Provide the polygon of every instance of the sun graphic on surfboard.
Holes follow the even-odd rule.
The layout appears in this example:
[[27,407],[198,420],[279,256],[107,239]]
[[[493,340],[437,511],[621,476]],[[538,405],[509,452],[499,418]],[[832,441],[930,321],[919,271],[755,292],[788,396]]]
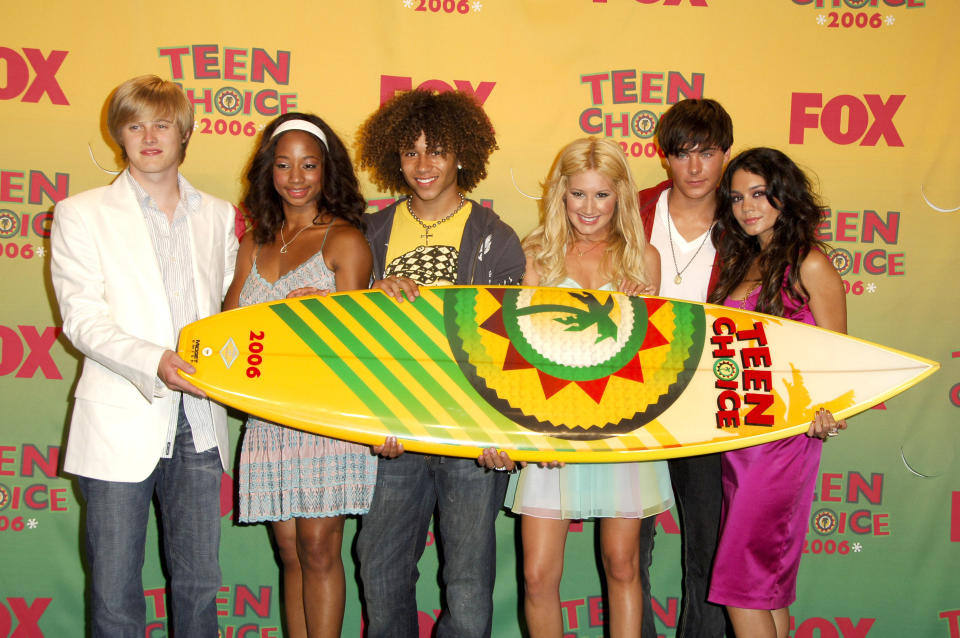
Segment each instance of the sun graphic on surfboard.
[[476,288],[461,290],[444,298],[444,315],[449,343],[461,369],[477,392],[506,417],[531,430],[564,438],[597,439],[633,431],[657,417],[678,398],[694,373],[704,342],[704,316],[701,308],[660,298],[631,297],[618,293],[550,288]]

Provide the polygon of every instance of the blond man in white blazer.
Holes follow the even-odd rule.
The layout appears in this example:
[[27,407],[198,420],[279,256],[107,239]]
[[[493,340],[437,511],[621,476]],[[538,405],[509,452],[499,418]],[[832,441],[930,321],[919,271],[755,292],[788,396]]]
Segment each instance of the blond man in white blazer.
[[171,578],[170,617],[176,636],[217,636],[215,597],[220,584],[218,557],[220,529],[219,484],[229,459],[225,409],[207,400],[202,392],[177,373],[194,369],[175,353],[179,330],[187,323],[217,312],[233,274],[237,246],[232,205],[195,189],[178,173],[193,127],[193,108],[177,85],[154,76],[141,76],[121,84],[111,96],[107,116],[109,133],[120,146],[128,166],[112,184],[72,196],[56,204],[51,237],[51,274],[63,321],[64,334],[85,357],[77,386],[63,469],[77,476],[84,503],[92,635],[141,638],[145,632],[145,605],[141,575],[147,519],[152,498],[156,497],[163,530],[166,567]]

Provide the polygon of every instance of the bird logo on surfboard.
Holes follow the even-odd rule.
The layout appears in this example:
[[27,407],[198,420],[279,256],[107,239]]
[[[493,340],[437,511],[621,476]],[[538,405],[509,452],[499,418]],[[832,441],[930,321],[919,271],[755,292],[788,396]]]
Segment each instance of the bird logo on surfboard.
[[606,302],[601,304],[594,294],[588,290],[581,293],[570,293],[572,297],[577,299],[587,306],[586,310],[572,306],[560,304],[545,304],[529,306],[518,311],[518,314],[526,315],[561,312],[567,315],[552,319],[567,326],[566,331],[584,331],[593,326],[597,327],[596,343],[612,338],[616,339],[617,327],[611,318],[610,313],[614,305],[613,297],[608,296]]

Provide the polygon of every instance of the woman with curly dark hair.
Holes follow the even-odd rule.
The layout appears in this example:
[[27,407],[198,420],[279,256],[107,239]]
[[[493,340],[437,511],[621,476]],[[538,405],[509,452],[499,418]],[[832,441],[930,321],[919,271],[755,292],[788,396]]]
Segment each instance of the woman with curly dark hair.
[[[779,316],[846,333],[846,303],[842,281],[815,235],[822,209],[804,172],[782,152],[767,147],[744,151],[730,162],[720,184],[720,206],[712,238],[719,251],[720,277],[708,301]],[[709,596],[710,602],[726,605],[737,637],[785,638],[789,629],[789,605],[795,600],[797,575],[818,471],[822,442],[846,426],[821,407],[816,413],[807,434],[722,454],[723,513]]]
[[[324,291],[366,289],[371,271],[371,255],[363,234],[365,204],[345,146],[325,122],[312,114],[288,113],[275,119],[265,129],[247,174],[248,186],[244,201],[253,226],[241,241],[234,278],[225,299],[225,309]],[[367,512],[376,476],[376,461],[367,448],[248,417],[239,462],[239,518],[242,523],[270,521],[283,567],[285,636],[339,636],[344,608],[345,584],[341,553],[344,516]]]
[[[484,111],[471,96],[454,92],[436,94],[418,90],[397,95],[371,116],[359,130],[358,162],[382,189],[404,193],[407,197],[367,218],[367,236],[373,252],[374,285],[399,301],[416,298],[420,285],[458,284],[499,285],[520,283],[526,261],[516,234],[492,210],[464,197],[486,174],[486,162],[496,146],[494,131]],[[419,635],[416,596],[417,562],[424,549],[426,533],[435,508],[442,555],[445,606],[437,624],[437,636],[464,638],[490,636],[496,553],[494,523],[506,490],[506,474],[477,467],[473,460],[406,453],[393,437],[374,450],[381,454],[373,502],[363,520],[357,546],[366,607],[368,637]]]

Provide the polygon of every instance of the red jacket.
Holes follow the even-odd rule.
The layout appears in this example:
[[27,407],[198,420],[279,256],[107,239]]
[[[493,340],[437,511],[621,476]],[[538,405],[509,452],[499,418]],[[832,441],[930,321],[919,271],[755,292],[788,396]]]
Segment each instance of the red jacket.
[[[672,187],[673,181],[668,179],[652,187],[639,191],[638,196],[640,214],[646,238],[649,242],[651,236],[655,217],[656,207],[661,194],[666,190]],[[712,292],[717,283],[719,275],[719,250],[715,255],[715,257],[708,285],[708,295]]]

